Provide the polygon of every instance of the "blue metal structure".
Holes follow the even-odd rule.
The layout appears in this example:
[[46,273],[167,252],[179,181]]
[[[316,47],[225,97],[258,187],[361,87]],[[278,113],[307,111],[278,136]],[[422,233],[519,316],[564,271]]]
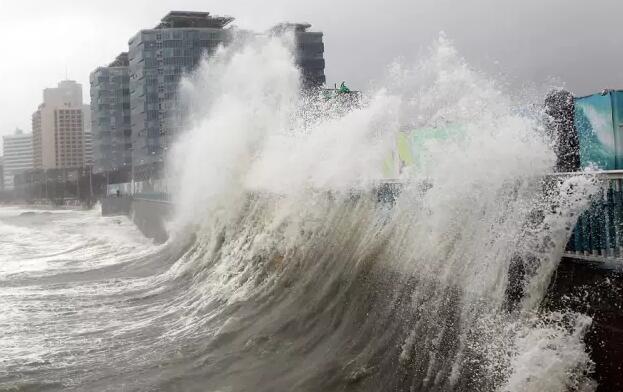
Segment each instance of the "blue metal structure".
[[589,208],[579,217],[565,252],[565,257],[609,264],[616,262],[612,267],[623,268],[623,170],[610,170],[587,175],[593,175],[604,184],[599,193],[593,196]]
[[623,91],[607,90],[602,93],[581,97],[575,99],[575,110],[574,121],[578,136],[580,147],[580,163],[582,168],[593,167],[602,170],[614,170],[623,169]]
[[604,186],[599,194],[595,195],[588,210],[580,216],[566,249],[565,257],[600,262],[615,262],[623,267],[623,91],[613,90],[606,90],[602,93],[576,98],[574,103],[575,107],[574,122],[579,142],[580,165],[582,170],[591,169],[600,170],[595,174],[603,181]]

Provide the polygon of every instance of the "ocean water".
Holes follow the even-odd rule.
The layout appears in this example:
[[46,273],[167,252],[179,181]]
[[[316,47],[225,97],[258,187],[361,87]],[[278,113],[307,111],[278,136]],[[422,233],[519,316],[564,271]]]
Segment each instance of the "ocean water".
[[[186,130],[170,153],[169,162],[175,209],[168,242],[159,246],[144,238],[126,217],[101,217],[98,211],[50,211],[0,207],[0,391],[544,391],[593,390],[592,365],[582,338],[592,319],[572,311],[547,312],[538,307],[559,261],[574,220],[594,186],[579,177],[549,184],[543,181],[556,161],[536,111],[520,108],[487,77],[471,69],[444,38],[432,46],[428,57],[415,65],[392,64],[375,89],[372,85],[359,106],[344,108],[341,103],[299,94],[299,76],[286,40],[259,38],[222,50],[182,82],[181,93],[192,113]],[[394,202],[379,202],[375,192],[384,175],[383,166],[399,128],[446,129],[459,124],[459,130],[448,137],[423,141],[417,163],[395,178],[405,184]],[[513,280],[513,268],[520,262],[524,272]],[[522,293],[509,300],[513,288]]]

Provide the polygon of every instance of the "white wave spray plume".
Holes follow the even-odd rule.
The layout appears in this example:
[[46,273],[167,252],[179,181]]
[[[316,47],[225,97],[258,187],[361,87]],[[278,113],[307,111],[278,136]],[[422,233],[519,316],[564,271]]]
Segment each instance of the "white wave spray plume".
[[[594,185],[579,178],[545,184],[542,179],[550,173],[556,160],[537,116],[521,111],[485,77],[470,69],[444,37],[435,45],[429,58],[414,66],[392,65],[384,87],[367,94],[360,105],[343,112],[319,96],[301,96],[299,76],[287,38],[258,38],[220,51],[184,82],[182,90],[191,103],[192,125],[171,152],[169,171],[174,182],[178,227],[191,227],[197,237],[194,245],[173,269],[178,275],[193,274],[193,314],[203,314],[199,309],[210,308],[210,322],[222,321],[213,338],[236,335],[242,342],[235,351],[263,350],[256,367],[236,369],[245,376],[223,380],[223,385],[236,386],[262,374],[265,381],[276,364],[288,369],[261,386],[260,390],[291,388],[332,390],[358,382],[366,390],[470,390],[548,391],[591,390],[591,363],[581,338],[591,319],[571,312],[549,313],[539,307],[578,212],[584,207],[583,195],[594,191]],[[433,136],[418,140],[416,162],[401,173],[403,188],[395,203],[379,203],[374,193],[383,178],[383,162],[391,153],[398,130],[407,128]],[[509,305],[509,277],[518,262],[524,271],[514,285],[524,294]]]

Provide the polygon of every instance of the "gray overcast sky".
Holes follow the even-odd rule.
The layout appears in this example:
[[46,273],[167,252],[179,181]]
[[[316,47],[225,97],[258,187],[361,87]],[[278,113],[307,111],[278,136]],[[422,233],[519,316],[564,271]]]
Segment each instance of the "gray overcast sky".
[[325,33],[327,83],[347,80],[352,87],[365,88],[370,80],[379,77],[394,58],[416,59],[443,30],[470,64],[512,85],[537,84],[554,79],[562,81],[576,94],[586,94],[606,88],[623,88],[623,0],[332,0],[211,0],[108,0],[88,1],[66,0],[0,0],[0,35],[3,39],[3,54],[0,69],[3,90],[0,96],[0,134],[12,133],[16,126],[30,132],[30,116],[40,102],[43,88],[55,86],[66,74],[83,84],[85,100],[88,104],[88,74],[96,67],[110,62],[116,54],[127,49],[127,40],[140,29],[153,27],[168,10],[195,10],[235,16],[238,27],[262,30],[279,21],[306,21]]

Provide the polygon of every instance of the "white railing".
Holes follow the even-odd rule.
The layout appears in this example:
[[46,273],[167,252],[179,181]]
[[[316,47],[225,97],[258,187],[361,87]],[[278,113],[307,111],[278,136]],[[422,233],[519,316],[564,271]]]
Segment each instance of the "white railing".
[[602,192],[593,199],[590,207],[579,217],[564,254],[567,258],[602,264],[623,266],[623,170],[603,170],[599,171],[573,172],[567,173],[556,173],[551,176],[554,177],[591,176],[603,182]]

